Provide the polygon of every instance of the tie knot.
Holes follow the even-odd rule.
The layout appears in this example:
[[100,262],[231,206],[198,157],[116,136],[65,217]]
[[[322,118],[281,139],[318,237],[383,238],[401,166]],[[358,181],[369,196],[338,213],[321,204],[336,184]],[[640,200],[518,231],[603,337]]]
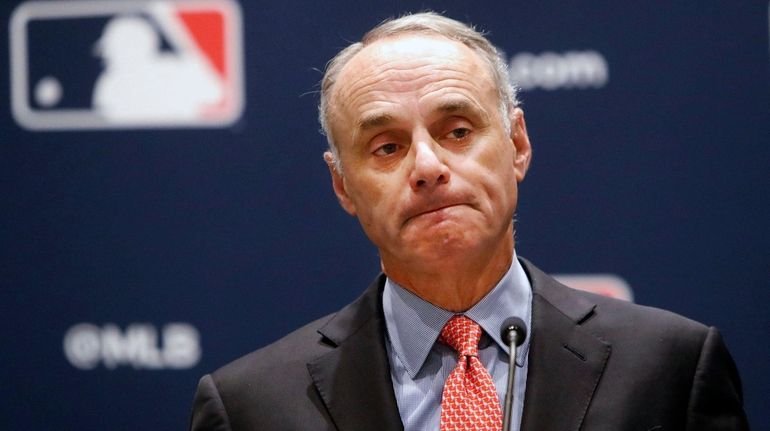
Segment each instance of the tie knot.
[[458,352],[460,356],[478,356],[478,345],[481,335],[481,327],[475,322],[466,316],[460,315],[454,315],[442,329],[439,338],[440,341],[452,347]]

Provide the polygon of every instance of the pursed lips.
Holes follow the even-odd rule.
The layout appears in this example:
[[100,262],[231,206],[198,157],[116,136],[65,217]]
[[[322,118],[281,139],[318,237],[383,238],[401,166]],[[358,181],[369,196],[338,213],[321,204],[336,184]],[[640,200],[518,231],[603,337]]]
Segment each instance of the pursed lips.
[[412,220],[421,216],[433,213],[449,208],[457,206],[466,205],[466,204],[461,202],[459,203],[443,203],[439,205],[433,206],[426,208],[420,209],[412,213],[406,217],[402,225],[406,225],[408,223]]

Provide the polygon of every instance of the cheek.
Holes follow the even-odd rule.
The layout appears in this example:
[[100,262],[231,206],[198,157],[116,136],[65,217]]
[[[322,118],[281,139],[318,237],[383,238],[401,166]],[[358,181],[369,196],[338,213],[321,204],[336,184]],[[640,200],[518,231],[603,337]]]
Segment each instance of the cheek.
[[492,160],[492,164],[476,165],[474,172],[477,188],[481,199],[482,211],[487,214],[488,220],[492,225],[496,225],[498,219],[507,219],[509,212],[511,216],[515,209],[517,198],[517,183],[515,177],[515,173],[513,166],[500,158]]
[[393,213],[393,203],[391,197],[395,195],[394,191],[389,191],[386,182],[373,178],[360,178],[350,184],[349,194],[356,206],[360,222],[368,229],[376,228],[386,223],[386,216]]
[[474,157],[479,164],[496,173],[501,173],[508,170],[513,170],[515,161],[515,147],[511,139],[504,134],[504,131],[501,130],[492,132],[488,135],[483,137],[481,142],[479,142],[474,152]]
[[504,199],[509,196],[515,196],[516,182],[514,164],[514,153],[508,148],[500,146],[491,146],[490,150],[479,154],[476,160],[476,166],[474,170],[480,181],[486,184],[486,188],[493,198],[498,199]]

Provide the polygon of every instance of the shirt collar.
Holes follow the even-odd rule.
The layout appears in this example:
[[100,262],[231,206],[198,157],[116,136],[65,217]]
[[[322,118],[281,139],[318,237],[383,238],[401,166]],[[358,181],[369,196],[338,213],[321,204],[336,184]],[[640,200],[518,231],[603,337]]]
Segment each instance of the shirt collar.
[[[411,378],[415,377],[423,365],[441,330],[446,323],[455,313],[433,305],[387,278],[383,294],[383,307],[389,339],[393,350],[404,365]],[[505,353],[509,355],[509,348],[502,342],[500,330],[505,319],[512,316],[520,317],[531,329],[531,285],[514,252],[512,264],[508,271],[493,289],[481,300],[463,314],[478,323],[488,335]],[[516,364],[522,367],[527,354],[530,336],[528,336],[520,348]]]

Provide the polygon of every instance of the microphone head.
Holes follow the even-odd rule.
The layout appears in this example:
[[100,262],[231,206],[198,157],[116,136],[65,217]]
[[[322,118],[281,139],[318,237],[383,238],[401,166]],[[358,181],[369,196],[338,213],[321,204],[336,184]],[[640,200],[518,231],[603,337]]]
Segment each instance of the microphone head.
[[504,322],[501,328],[501,334],[503,342],[509,345],[512,343],[518,347],[523,343],[527,335],[527,329],[525,324],[521,318],[515,317],[509,317]]

